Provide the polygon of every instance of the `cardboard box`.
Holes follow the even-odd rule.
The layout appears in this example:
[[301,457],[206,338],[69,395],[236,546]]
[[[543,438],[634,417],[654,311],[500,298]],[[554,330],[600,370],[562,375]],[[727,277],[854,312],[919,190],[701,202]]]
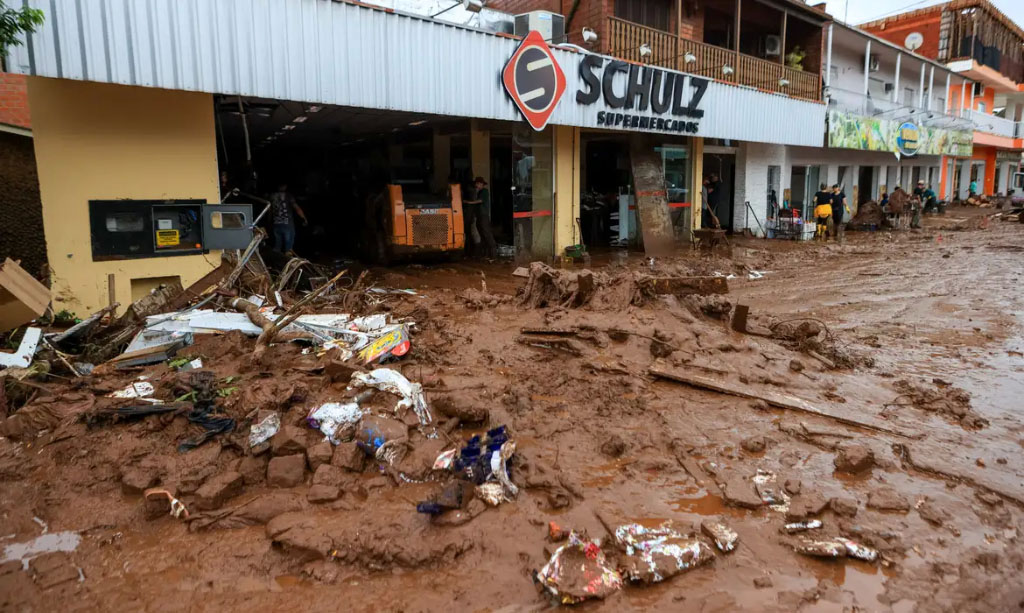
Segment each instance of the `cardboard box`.
[[31,321],[40,316],[44,313],[50,301],[50,290],[30,275],[15,262],[8,257],[0,267],[0,332],[11,330]]

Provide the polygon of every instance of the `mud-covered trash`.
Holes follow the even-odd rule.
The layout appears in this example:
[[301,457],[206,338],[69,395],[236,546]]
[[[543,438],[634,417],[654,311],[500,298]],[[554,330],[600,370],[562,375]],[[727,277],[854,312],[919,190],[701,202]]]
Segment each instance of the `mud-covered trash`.
[[190,516],[189,512],[184,504],[172,494],[169,490],[161,488],[154,488],[145,491],[144,496],[147,505],[162,505],[166,504],[166,508],[171,516],[177,519],[188,520]]
[[548,528],[548,540],[552,542],[560,542],[566,540],[568,537],[570,532],[561,527],[559,524],[553,521],[549,521]]
[[777,484],[777,477],[775,473],[761,469],[758,469],[752,480],[755,486],[755,489],[762,502],[775,511],[784,513],[789,510],[790,502],[790,498],[783,488]]
[[438,515],[446,511],[465,508],[476,493],[473,484],[459,480],[455,480],[443,485],[428,498],[417,504],[416,508],[419,513],[430,515]]
[[739,539],[738,534],[733,530],[723,523],[715,520],[704,520],[701,524],[701,529],[704,534],[711,538],[717,548],[723,552],[730,552],[734,550]]
[[475,487],[475,494],[482,500],[491,506],[497,506],[505,502],[504,488],[500,483],[494,482],[488,482]]
[[363,364],[382,363],[399,358],[407,354],[411,348],[411,343],[408,328],[404,325],[395,325],[389,329],[376,331],[381,334],[366,346],[359,350],[358,356]]
[[810,556],[831,558],[850,557],[871,562],[878,560],[878,551],[848,538],[838,537],[830,540],[817,540],[803,539],[795,546],[795,550],[799,553]]
[[904,379],[895,381],[893,386],[900,395],[890,403],[886,405],[887,409],[892,407],[911,406],[919,410],[934,412],[956,421],[964,428],[970,430],[979,430],[988,426],[989,422],[972,410],[971,396],[969,392],[941,381],[934,383],[934,388],[923,382],[917,383]]
[[153,395],[155,391],[153,384],[146,380],[145,377],[140,377],[140,380],[135,381],[121,389],[107,395],[112,398],[131,399],[145,399]]
[[585,532],[572,531],[569,535],[568,542],[557,549],[546,564],[534,574],[534,578],[544,591],[562,604],[575,604],[590,599],[603,599],[622,588],[622,576],[609,565],[599,543],[589,539]]
[[458,451],[457,449],[451,449],[443,452],[437,456],[432,467],[435,470],[448,470],[453,466],[455,457]]
[[844,544],[839,542],[830,540],[822,541],[817,541],[806,539],[800,541],[795,547],[795,552],[805,555],[815,557],[838,558],[846,556],[846,548]]
[[380,368],[369,372],[357,372],[352,375],[352,387],[370,387],[395,394],[401,398],[395,406],[396,415],[407,408],[414,412],[422,425],[427,425],[431,423],[432,419],[421,384],[411,382],[398,371],[384,368]]
[[651,528],[638,524],[628,524],[620,526],[615,530],[616,542],[626,555],[623,566],[623,576],[635,582],[653,583],[662,581],[682,572],[710,562],[714,557],[714,551],[706,544],[692,535],[686,536],[675,529],[670,520],[657,527]]
[[280,417],[277,412],[272,412],[257,423],[252,424],[250,427],[249,442],[250,448],[255,447],[271,439],[279,430],[281,426]]
[[346,440],[350,439],[354,433],[356,426],[363,414],[357,402],[346,403],[328,402],[312,410],[307,417],[306,421],[309,426],[318,430],[333,444],[337,445]]
[[824,524],[819,520],[811,520],[809,521],[789,523],[784,525],[783,528],[786,533],[792,534],[814,529],[820,529]]

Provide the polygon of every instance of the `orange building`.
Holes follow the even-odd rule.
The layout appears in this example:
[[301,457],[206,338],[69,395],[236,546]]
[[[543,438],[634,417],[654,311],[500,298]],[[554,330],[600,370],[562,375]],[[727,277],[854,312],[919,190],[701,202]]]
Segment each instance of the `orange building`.
[[901,45],[915,46],[917,53],[944,63],[955,72],[977,82],[974,86],[951,87],[948,94],[953,110],[974,123],[973,152],[971,158],[946,158],[943,163],[942,184],[944,197],[966,197],[972,182],[976,182],[979,192],[991,195],[1024,189],[1024,176],[1021,172],[1024,130],[1021,120],[1024,109],[1024,31],[987,0],[955,0],[950,2],[869,22],[859,27],[877,36]]

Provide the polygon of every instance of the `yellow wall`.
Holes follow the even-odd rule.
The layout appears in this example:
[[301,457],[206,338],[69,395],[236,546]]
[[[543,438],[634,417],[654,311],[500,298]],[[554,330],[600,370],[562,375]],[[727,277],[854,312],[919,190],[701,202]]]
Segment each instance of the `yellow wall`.
[[470,144],[471,170],[475,177],[482,177],[486,182],[490,183],[491,179],[491,163],[490,140],[490,132],[485,129],[481,128],[479,120],[471,120]]
[[568,126],[555,126],[555,147],[556,155],[555,166],[556,170],[555,219],[555,255],[562,255],[565,248],[582,242],[576,220],[580,215],[580,129]]
[[107,274],[114,273],[116,297],[123,311],[132,300],[132,279],[179,276],[183,285],[188,286],[220,263],[219,252],[203,255],[97,262],[92,261],[88,201],[95,199],[175,199],[198,198],[219,202],[213,98],[208,94],[32,77],[28,79],[28,88],[48,257],[53,273],[54,310],[67,309],[82,317],[108,304]]

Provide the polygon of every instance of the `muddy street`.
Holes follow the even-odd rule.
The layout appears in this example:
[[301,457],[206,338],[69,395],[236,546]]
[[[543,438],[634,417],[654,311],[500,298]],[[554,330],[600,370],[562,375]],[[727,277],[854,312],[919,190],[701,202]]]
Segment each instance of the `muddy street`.
[[[1018,224],[996,223],[983,229],[956,232],[935,224],[920,232],[849,234],[845,245],[733,239],[729,252],[667,259],[595,258],[592,274],[532,267],[515,277],[513,265],[454,263],[372,270],[373,285],[415,292],[368,294],[355,308],[412,323],[411,350],[385,366],[422,387],[431,422],[371,382],[358,387],[367,369],[334,373],[327,357],[298,343],[278,342],[254,363],[254,339],[237,334],[198,334],[183,354],[200,358],[216,384],[215,405],[239,425],[181,453],[178,442],[197,431],[182,412],[105,419],[110,393],[145,377],[165,402],[180,401],[183,382],[196,379],[164,362],[125,370],[101,369],[78,381],[47,380],[33,399],[6,418],[0,441],[0,610],[37,611],[59,606],[82,610],[215,611],[347,609],[362,611],[536,611],[579,599],[585,611],[1010,611],[1024,606],[1022,519],[1024,512],[1024,429],[1019,410],[1024,387],[1024,236]],[[327,402],[347,403],[363,390],[379,421],[370,453],[359,429],[316,430],[306,417]],[[455,476],[472,436],[490,451],[489,478],[474,489]],[[712,279],[729,276],[726,294],[664,291],[652,279]],[[262,446],[250,444],[252,428],[273,412],[281,426]],[[744,333],[732,321],[737,304],[750,307]],[[397,458],[375,438],[403,445]],[[188,509],[175,517],[169,498]]]

